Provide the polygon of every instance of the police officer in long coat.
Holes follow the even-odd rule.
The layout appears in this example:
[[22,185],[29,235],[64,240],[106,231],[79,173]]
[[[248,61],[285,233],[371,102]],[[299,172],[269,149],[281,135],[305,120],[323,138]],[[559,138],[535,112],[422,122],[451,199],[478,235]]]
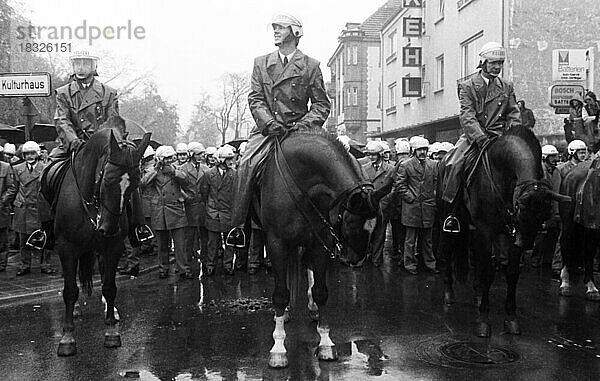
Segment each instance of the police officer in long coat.
[[435,219],[436,205],[436,197],[435,192],[437,184],[438,174],[437,163],[426,157],[429,144],[427,139],[419,137],[412,142],[413,157],[398,167],[397,179],[391,192],[398,193],[402,200],[402,215],[401,222],[406,228],[406,235],[404,251],[404,267],[410,273],[415,275],[418,273],[416,260],[414,255],[418,238],[427,271],[438,273],[432,247],[432,230]]
[[[54,118],[58,136],[69,153],[78,151],[82,144],[111,117],[119,115],[118,106],[118,99],[116,90],[95,79],[98,57],[91,53],[89,49],[80,48],[74,51],[70,58],[74,72],[71,82],[61,87],[56,90],[56,110]],[[153,234],[149,227],[145,224],[139,192],[135,189],[132,193],[130,201],[131,205],[130,226],[130,240],[133,246],[139,246],[141,242],[152,238]],[[53,221],[43,221],[43,230],[38,230],[28,239],[28,243],[41,248],[46,241],[46,237],[50,237],[49,230],[53,228]]]
[[[25,157],[25,161],[13,167],[13,180],[10,187],[2,197],[2,204],[4,208],[9,204],[14,204],[14,209],[13,228],[19,235],[21,263],[16,275],[20,276],[29,273],[31,268],[32,253],[32,249],[26,244],[29,234],[40,228],[41,223],[40,219],[40,215],[49,213],[48,204],[38,203],[38,196],[40,189],[40,176],[44,166],[39,160],[40,147],[36,142],[28,141],[23,144],[22,149],[22,153]],[[55,272],[50,264],[47,255],[50,252],[42,250],[41,255],[41,269],[42,273],[51,274]],[[45,207],[47,210],[40,210],[39,207]]]
[[193,277],[190,264],[190,259],[185,250],[185,229],[187,222],[182,188],[186,186],[187,180],[186,175],[174,165],[176,158],[175,150],[170,146],[160,146],[155,153],[156,165],[141,178],[141,185],[146,188],[151,187],[153,192],[152,205],[152,225],[157,233],[159,262],[159,279],[167,278],[169,269],[169,255],[171,238],[173,241],[177,268],[181,275],[188,279]]
[[238,247],[245,247],[246,238],[243,230],[250,205],[257,171],[272,150],[275,137],[280,136],[291,130],[309,130],[321,128],[329,116],[330,106],[318,61],[305,55],[297,47],[303,32],[302,23],[295,17],[285,14],[274,16],[272,23],[277,51],[255,59],[251,82],[251,90],[248,98],[250,110],[256,123],[256,128],[251,132],[245,153],[239,164],[236,185],[232,221],[234,228],[227,237],[227,244]]
[[[11,220],[10,213],[10,207],[3,204],[0,205],[0,273],[6,270],[8,258],[8,237]],[[0,161],[0,197],[4,196],[10,187],[13,181],[12,175],[13,171],[11,165],[3,161]],[[2,153],[4,147],[0,146],[0,156]]]
[[[506,55],[505,49],[499,44],[495,42],[485,43],[479,54],[481,71],[459,85],[458,93],[460,106],[459,120],[464,132],[456,144],[455,149],[449,153],[446,166],[442,199],[456,208],[455,199],[464,177],[465,161],[474,159],[478,153],[492,137],[500,136],[511,127],[521,125],[521,116],[515,97],[513,85],[508,81],[499,77]],[[460,232],[460,224],[453,211],[444,221],[443,230],[449,232]]]

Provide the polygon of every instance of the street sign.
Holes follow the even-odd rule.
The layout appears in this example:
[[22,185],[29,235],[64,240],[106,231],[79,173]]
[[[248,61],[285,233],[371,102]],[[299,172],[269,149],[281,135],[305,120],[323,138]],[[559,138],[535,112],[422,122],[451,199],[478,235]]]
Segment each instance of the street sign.
[[51,78],[49,73],[0,73],[0,97],[34,97],[49,96],[51,92]]
[[580,95],[582,100],[584,93],[584,87],[581,85],[560,84],[556,84],[549,87],[549,105],[552,107],[569,107],[569,101],[576,95]]
[[580,81],[582,82],[586,80],[586,72],[588,65],[586,54],[586,49],[554,49],[552,57],[552,77],[553,81],[563,81],[576,82]]
[[402,97],[415,97],[420,98],[422,95],[422,78],[418,77],[403,77],[402,80]]

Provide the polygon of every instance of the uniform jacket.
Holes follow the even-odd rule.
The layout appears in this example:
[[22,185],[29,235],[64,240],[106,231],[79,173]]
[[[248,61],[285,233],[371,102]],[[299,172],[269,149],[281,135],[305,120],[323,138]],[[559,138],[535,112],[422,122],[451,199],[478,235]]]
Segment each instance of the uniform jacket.
[[432,228],[435,219],[436,203],[435,191],[437,184],[438,172],[436,162],[427,158],[421,163],[415,156],[398,167],[397,179],[392,190],[393,193],[398,193],[402,200],[402,215],[401,220],[402,224],[409,227],[422,228]]
[[459,86],[459,93],[460,111],[459,120],[469,141],[472,142],[485,134],[489,136],[499,136],[507,129],[514,125],[521,125],[521,115],[515,98],[513,84],[497,76],[494,81],[490,80],[489,85],[486,84],[481,74],[477,74],[463,82]]
[[[318,61],[303,54],[300,50],[296,50],[290,61],[284,68],[277,51],[255,59],[251,81],[251,90],[248,98],[250,110],[257,124],[255,131],[262,132],[271,122],[276,121],[289,128],[294,127],[301,129],[321,128],[328,117],[330,107]],[[309,111],[308,104],[310,99],[311,106]]]
[[[42,211],[38,211],[38,196],[40,188],[40,176],[44,166],[42,163],[38,162],[34,165],[33,170],[30,172],[25,161],[13,167],[13,181],[9,188],[2,197],[2,204],[6,205],[12,203],[14,207],[13,228],[16,232],[24,234],[29,234],[41,227],[40,217],[39,216]],[[49,213],[47,210],[42,212]]]
[[[143,213],[145,218],[152,218],[152,198],[157,195],[156,190],[151,186],[145,186],[140,183],[140,194],[142,202]],[[150,161],[142,164],[141,173],[142,178],[149,172],[153,169],[154,165],[154,161]]]
[[183,190],[185,201],[186,211],[188,222],[188,226],[205,227],[206,211],[206,204],[202,197],[200,188],[202,179],[208,171],[209,169],[205,164],[200,163],[197,169],[193,162],[189,161],[179,168],[180,170],[185,173],[187,179],[187,183]]
[[[384,215],[391,219],[401,219],[401,215],[402,199],[397,192],[395,193],[392,191],[381,199],[380,206]],[[397,161],[391,170],[391,173],[389,177],[392,184],[395,184],[398,178],[399,167],[411,158],[404,158]]]
[[226,232],[230,230],[231,226],[231,210],[233,201],[236,171],[231,169],[224,172],[222,177],[217,166],[213,167],[206,172],[205,176],[203,176],[200,182],[201,195],[206,201],[206,227],[209,231],[218,232]]
[[561,177],[561,180],[565,178],[572,168],[573,168],[578,165],[574,163],[573,164],[572,160],[568,160],[567,162],[561,163],[557,165],[557,169]]
[[81,88],[77,81],[73,81],[68,84],[61,87],[56,90],[56,100],[57,106],[54,119],[58,135],[66,146],[77,138],[87,140],[86,132],[88,135],[98,130],[99,126],[112,116],[118,115],[118,102],[116,90],[94,79],[87,90]]
[[[561,181],[561,176],[559,170],[556,168],[552,169],[549,165],[544,162],[542,163],[543,173],[543,178],[550,181],[552,187],[552,191],[560,193]],[[552,216],[550,220],[554,222],[557,228],[560,221],[559,206],[557,201],[552,201]]]
[[[13,181],[13,170],[11,166],[7,162],[0,161],[0,196],[3,197],[11,186]],[[0,204],[0,228],[6,228],[10,226],[10,213],[11,209],[10,206],[5,206],[4,204]]]
[[152,228],[156,230],[171,230],[187,226],[187,220],[182,189],[186,184],[186,175],[181,171],[176,168],[172,174],[165,174],[161,171],[157,171],[153,166],[143,177],[140,185],[146,189],[152,188],[151,205],[152,209],[151,216],[151,220]]

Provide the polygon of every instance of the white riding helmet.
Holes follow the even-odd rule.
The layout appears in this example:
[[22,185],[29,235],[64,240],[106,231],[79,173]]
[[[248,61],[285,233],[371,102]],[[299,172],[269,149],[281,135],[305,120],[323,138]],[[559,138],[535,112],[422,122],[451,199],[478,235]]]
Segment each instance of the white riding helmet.
[[207,147],[205,153],[208,156],[213,156],[217,153],[217,149],[218,148],[210,146],[212,147]]
[[245,151],[247,146],[247,142],[245,141],[241,143],[238,149],[240,155],[243,155]]
[[186,143],[180,143],[176,146],[175,150],[177,154],[182,153],[188,153],[188,147]]
[[422,148],[429,148],[430,145],[428,140],[425,138],[417,136],[418,137],[413,137],[415,138],[411,144],[411,148],[414,150],[416,150]]
[[443,151],[448,152],[454,148],[454,146],[452,143],[448,142],[443,142],[439,144],[441,145],[440,151]]
[[15,155],[16,153],[16,147],[14,144],[10,143],[5,143],[4,148],[4,153]]
[[397,154],[409,154],[410,152],[410,145],[408,141],[406,140],[396,139],[395,144],[395,150]]
[[481,49],[479,53],[480,59],[482,62],[489,61],[504,61],[506,58],[506,49],[502,45],[497,42],[489,42],[484,44]]
[[366,146],[366,152],[369,154],[380,154],[383,152],[383,148],[379,141],[369,141]]
[[30,152],[34,152],[39,155],[41,150],[39,144],[34,141],[26,141],[21,148],[21,152],[24,154]]
[[380,141],[380,145],[382,146],[383,153],[387,152],[391,152],[391,149],[388,142],[386,141]]
[[570,155],[574,155],[577,150],[579,150],[583,149],[587,150],[587,146],[586,146],[585,142],[584,142],[580,140],[574,140],[570,142],[568,146],[568,154]]
[[155,154],[156,159],[161,160],[165,158],[174,156],[177,154],[176,153],[172,146],[166,146],[164,145],[157,148]]
[[542,148],[542,158],[546,159],[545,158],[550,155],[558,155],[559,153],[557,149],[554,145],[544,145]]
[[281,13],[273,16],[271,24],[277,24],[286,27],[290,26],[295,37],[299,38],[303,36],[303,27],[301,21],[297,18],[289,14],[285,13]]
[[233,149],[234,148],[229,145],[226,144],[218,149],[217,151],[217,155],[218,159],[222,162],[229,158],[234,158],[235,154]]
[[89,46],[79,46],[74,49],[70,57],[69,57],[71,61],[75,60],[76,59],[89,59],[94,61],[98,61],[100,59],[99,58],[93,51]]
[[203,144],[198,142],[190,142],[187,147],[188,152],[191,154],[196,154],[200,153],[200,154],[205,152],[206,150]]
[[155,150],[150,146],[148,146],[145,151],[143,155],[143,159],[145,159],[147,158],[155,155]]
[[435,142],[431,144],[429,148],[429,153],[437,153],[440,151],[441,147],[441,143],[439,142]]

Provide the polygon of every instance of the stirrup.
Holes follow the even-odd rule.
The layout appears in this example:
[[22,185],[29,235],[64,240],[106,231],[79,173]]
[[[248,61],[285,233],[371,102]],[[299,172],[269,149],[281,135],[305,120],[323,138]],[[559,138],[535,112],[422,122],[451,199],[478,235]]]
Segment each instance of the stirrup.
[[26,242],[26,246],[36,249],[41,250],[43,250],[46,244],[47,238],[46,232],[41,229],[39,229],[30,234]]
[[229,246],[240,248],[245,248],[246,244],[246,240],[245,233],[243,229],[238,227],[235,227],[228,232],[226,239],[226,245]]
[[155,237],[151,228],[147,225],[140,225],[136,227],[135,227],[134,231],[136,239],[141,243],[152,239]]
[[443,226],[442,228],[443,232],[454,233],[460,233],[461,229],[460,222],[454,215],[449,215],[444,221]]

